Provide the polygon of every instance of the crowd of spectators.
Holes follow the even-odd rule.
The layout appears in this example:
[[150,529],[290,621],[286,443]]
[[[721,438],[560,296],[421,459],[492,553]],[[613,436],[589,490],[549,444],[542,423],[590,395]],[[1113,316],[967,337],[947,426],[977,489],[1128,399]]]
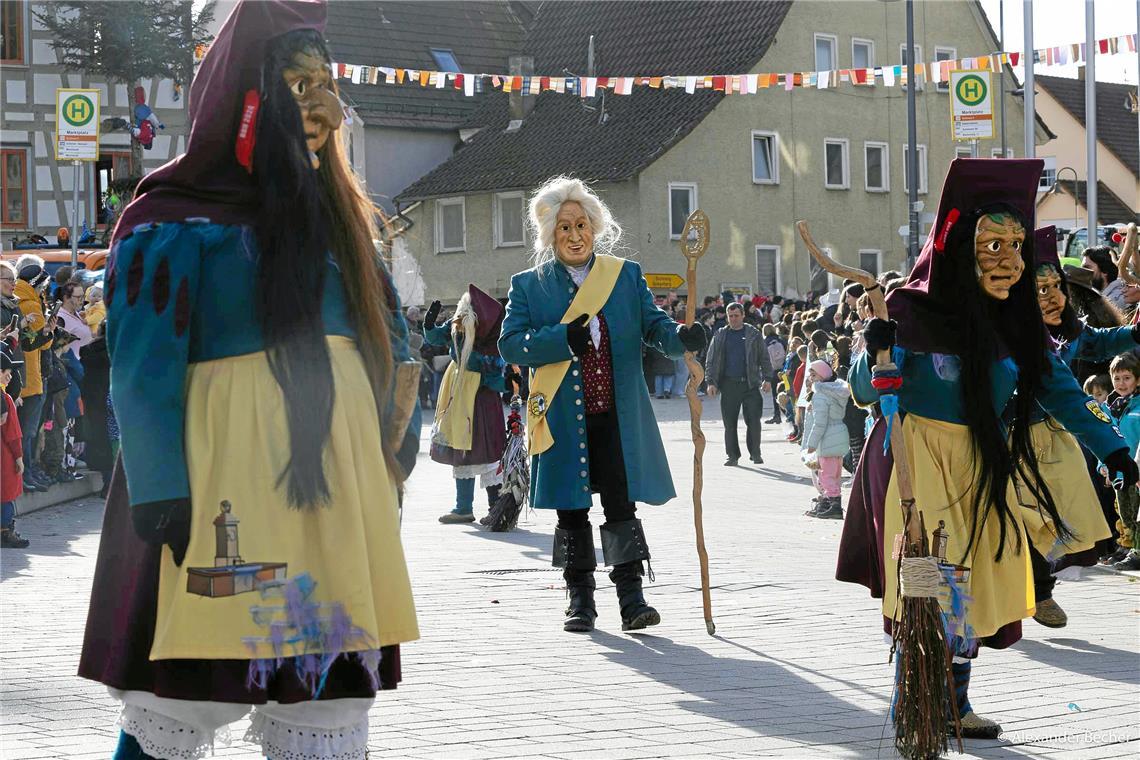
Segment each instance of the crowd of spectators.
[[102,473],[104,491],[109,483],[113,460],[114,418],[109,399],[109,362],[104,338],[105,316],[101,286],[85,283],[84,274],[63,266],[52,276],[39,256],[28,253],[14,263],[0,261],[0,353],[4,367],[0,374],[3,387],[0,458],[3,548],[25,548],[29,542],[14,529],[15,503],[22,494],[47,491],[57,485],[83,479],[88,468]]

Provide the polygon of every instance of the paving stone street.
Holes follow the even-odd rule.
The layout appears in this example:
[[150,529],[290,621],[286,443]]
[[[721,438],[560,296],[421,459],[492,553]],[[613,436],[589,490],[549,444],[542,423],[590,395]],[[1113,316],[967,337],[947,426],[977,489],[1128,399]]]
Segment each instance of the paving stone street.
[[[403,530],[423,638],[403,648],[404,683],[398,691],[381,694],[371,713],[371,758],[542,758],[614,760],[666,757],[894,758],[887,712],[893,675],[876,602],[863,589],[833,580],[841,522],[803,518],[814,490],[797,454],[777,426],[764,426],[764,466],[723,467],[722,427],[716,402],[707,403],[704,508],[717,634],[708,637],[702,617],[690,497],[692,451],[685,400],[654,400],[680,498],[663,507],[641,507],[657,582],[647,586],[647,599],[661,611],[662,623],[643,635],[622,635],[612,584],[598,574],[598,631],[585,635],[563,633],[560,622],[565,599],[560,573],[549,566],[554,513],[529,514],[515,533],[499,534],[436,522],[455,497],[450,471],[422,455],[407,492]],[[1026,620],[1024,640],[1007,652],[984,651],[975,664],[971,698],[977,712],[1000,721],[1006,731],[1000,740],[966,742],[967,758],[1082,758],[1140,757],[1140,587],[1135,578],[1094,570],[1075,582],[1059,582],[1055,596],[1071,617],[1067,628],[1055,631]],[[99,538],[102,504],[86,498],[21,517],[18,529],[33,542],[30,550],[3,552],[0,635],[0,757],[9,760],[40,758],[109,758],[116,742],[117,708],[102,686],[75,676]],[[253,746],[240,741],[245,723],[215,753],[226,758],[259,758]],[[486,508],[480,491],[476,514]]]

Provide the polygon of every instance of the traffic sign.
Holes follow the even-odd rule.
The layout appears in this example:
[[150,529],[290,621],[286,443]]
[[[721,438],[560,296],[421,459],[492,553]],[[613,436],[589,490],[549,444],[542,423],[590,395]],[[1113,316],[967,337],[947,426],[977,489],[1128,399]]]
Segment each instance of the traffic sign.
[[97,161],[99,157],[99,105],[100,91],[95,89],[57,88],[56,93],[56,138],[55,155],[57,161],[67,160],[78,161]]
[[664,273],[644,273],[649,289],[676,289],[682,286],[686,282],[680,275]]
[[994,135],[993,97],[991,83],[991,72],[984,70],[951,70],[950,75],[950,83],[952,130],[952,139],[958,141],[989,139]]

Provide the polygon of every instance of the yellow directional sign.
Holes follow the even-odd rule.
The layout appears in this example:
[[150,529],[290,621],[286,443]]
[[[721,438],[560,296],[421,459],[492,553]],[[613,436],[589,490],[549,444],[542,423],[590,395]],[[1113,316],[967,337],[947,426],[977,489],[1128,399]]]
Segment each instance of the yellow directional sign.
[[686,282],[680,275],[664,273],[644,273],[649,289],[676,289],[682,286]]

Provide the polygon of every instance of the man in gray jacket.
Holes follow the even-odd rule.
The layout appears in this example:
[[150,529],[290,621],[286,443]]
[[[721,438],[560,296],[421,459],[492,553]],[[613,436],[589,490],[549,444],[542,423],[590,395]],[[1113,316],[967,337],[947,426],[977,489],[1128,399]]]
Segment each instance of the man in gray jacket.
[[706,359],[706,373],[709,396],[716,396],[719,390],[721,398],[720,403],[725,432],[726,466],[735,466],[741,456],[736,425],[743,405],[746,430],[746,444],[753,464],[763,464],[760,446],[763,409],[763,394],[771,388],[768,379],[774,373],[760,330],[745,323],[743,306],[733,302],[727,308],[727,324],[714,334]]

